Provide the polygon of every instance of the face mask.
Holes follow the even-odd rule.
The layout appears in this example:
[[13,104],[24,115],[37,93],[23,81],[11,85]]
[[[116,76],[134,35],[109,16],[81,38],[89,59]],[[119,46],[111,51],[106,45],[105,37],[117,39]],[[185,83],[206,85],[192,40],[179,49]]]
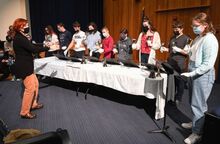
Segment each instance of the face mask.
[[101,34],[105,37],[107,37],[107,33],[103,33]]
[[193,27],[193,31],[196,35],[200,35],[203,31],[202,31],[200,26],[196,27]]
[[143,28],[143,32],[145,32],[145,33],[149,30],[148,26],[144,26]]
[[122,33],[120,35],[120,39],[123,40],[126,38],[126,35]]
[[24,33],[26,34],[29,33],[29,27],[28,27],[24,28],[23,34]]
[[12,38],[9,36],[7,36],[6,39],[9,43],[10,42],[12,41]]
[[178,36],[179,34],[180,36],[180,32],[178,31],[173,31],[174,35]]
[[90,33],[94,32],[93,28],[92,30],[88,30],[89,34]]

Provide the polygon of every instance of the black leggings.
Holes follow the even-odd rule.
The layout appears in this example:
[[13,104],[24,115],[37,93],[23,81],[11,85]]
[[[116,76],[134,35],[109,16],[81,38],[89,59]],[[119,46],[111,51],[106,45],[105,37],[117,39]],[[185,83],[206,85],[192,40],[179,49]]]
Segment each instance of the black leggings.
[[141,63],[148,63],[149,55],[150,54],[141,53]]

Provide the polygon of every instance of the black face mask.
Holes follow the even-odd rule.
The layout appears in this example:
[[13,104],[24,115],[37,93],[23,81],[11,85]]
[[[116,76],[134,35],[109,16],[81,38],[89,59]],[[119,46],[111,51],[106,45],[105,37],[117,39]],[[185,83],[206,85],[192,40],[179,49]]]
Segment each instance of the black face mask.
[[180,32],[178,31],[173,31],[174,35],[176,36],[180,35]]
[[88,30],[89,34],[90,33],[94,32],[94,30]]
[[13,41],[11,40],[13,39],[9,36],[6,36],[6,40],[9,42]]
[[26,34],[29,33],[29,27],[28,27],[24,28],[23,34],[24,33]]
[[149,30],[148,26],[144,26],[143,29],[144,34],[145,33]]
[[125,40],[126,36],[126,35],[122,33],[121,35],[120,33],[120,38],[121,40]]

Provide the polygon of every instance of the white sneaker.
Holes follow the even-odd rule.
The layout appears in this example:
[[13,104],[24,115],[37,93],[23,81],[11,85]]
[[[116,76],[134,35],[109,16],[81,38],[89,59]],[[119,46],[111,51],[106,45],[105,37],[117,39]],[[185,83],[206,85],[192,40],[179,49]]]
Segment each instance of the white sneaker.
[[183,141],[187,144],[194,144],[200,140],[201,138],[201,136],[197,134],[193,133],[192,133],[190,136]]
[[191,129],[192,127],[192,122],[188,122],[190,123],[182,123],[181,126],[186,129]]

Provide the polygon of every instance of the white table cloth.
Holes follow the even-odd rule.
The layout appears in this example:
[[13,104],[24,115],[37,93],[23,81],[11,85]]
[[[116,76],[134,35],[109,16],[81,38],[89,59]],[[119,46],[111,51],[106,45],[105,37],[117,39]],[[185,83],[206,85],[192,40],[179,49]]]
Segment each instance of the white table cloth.
[[156,98],[156,110],[155,119],[159,119],[164,117],[165,95],[166,91],[167,79],[167,74],[161,74],[162,77],[158,77],[155,79],[148,78],[149,73],[150,72],[140,68],[127,67],[120,65],[112,65],[108,64],[107,67],[103,67],[103,64],[99,62],[88,62],[85,64],[81,64],[80,62],[76,62],[61,60],[56,57],[46,57],[48,58],[35,59],[34,63],[35,71],[38,74],[76,82],[94,83],[95,84],[100,85],[133,95],[144,96],[151,99]]

